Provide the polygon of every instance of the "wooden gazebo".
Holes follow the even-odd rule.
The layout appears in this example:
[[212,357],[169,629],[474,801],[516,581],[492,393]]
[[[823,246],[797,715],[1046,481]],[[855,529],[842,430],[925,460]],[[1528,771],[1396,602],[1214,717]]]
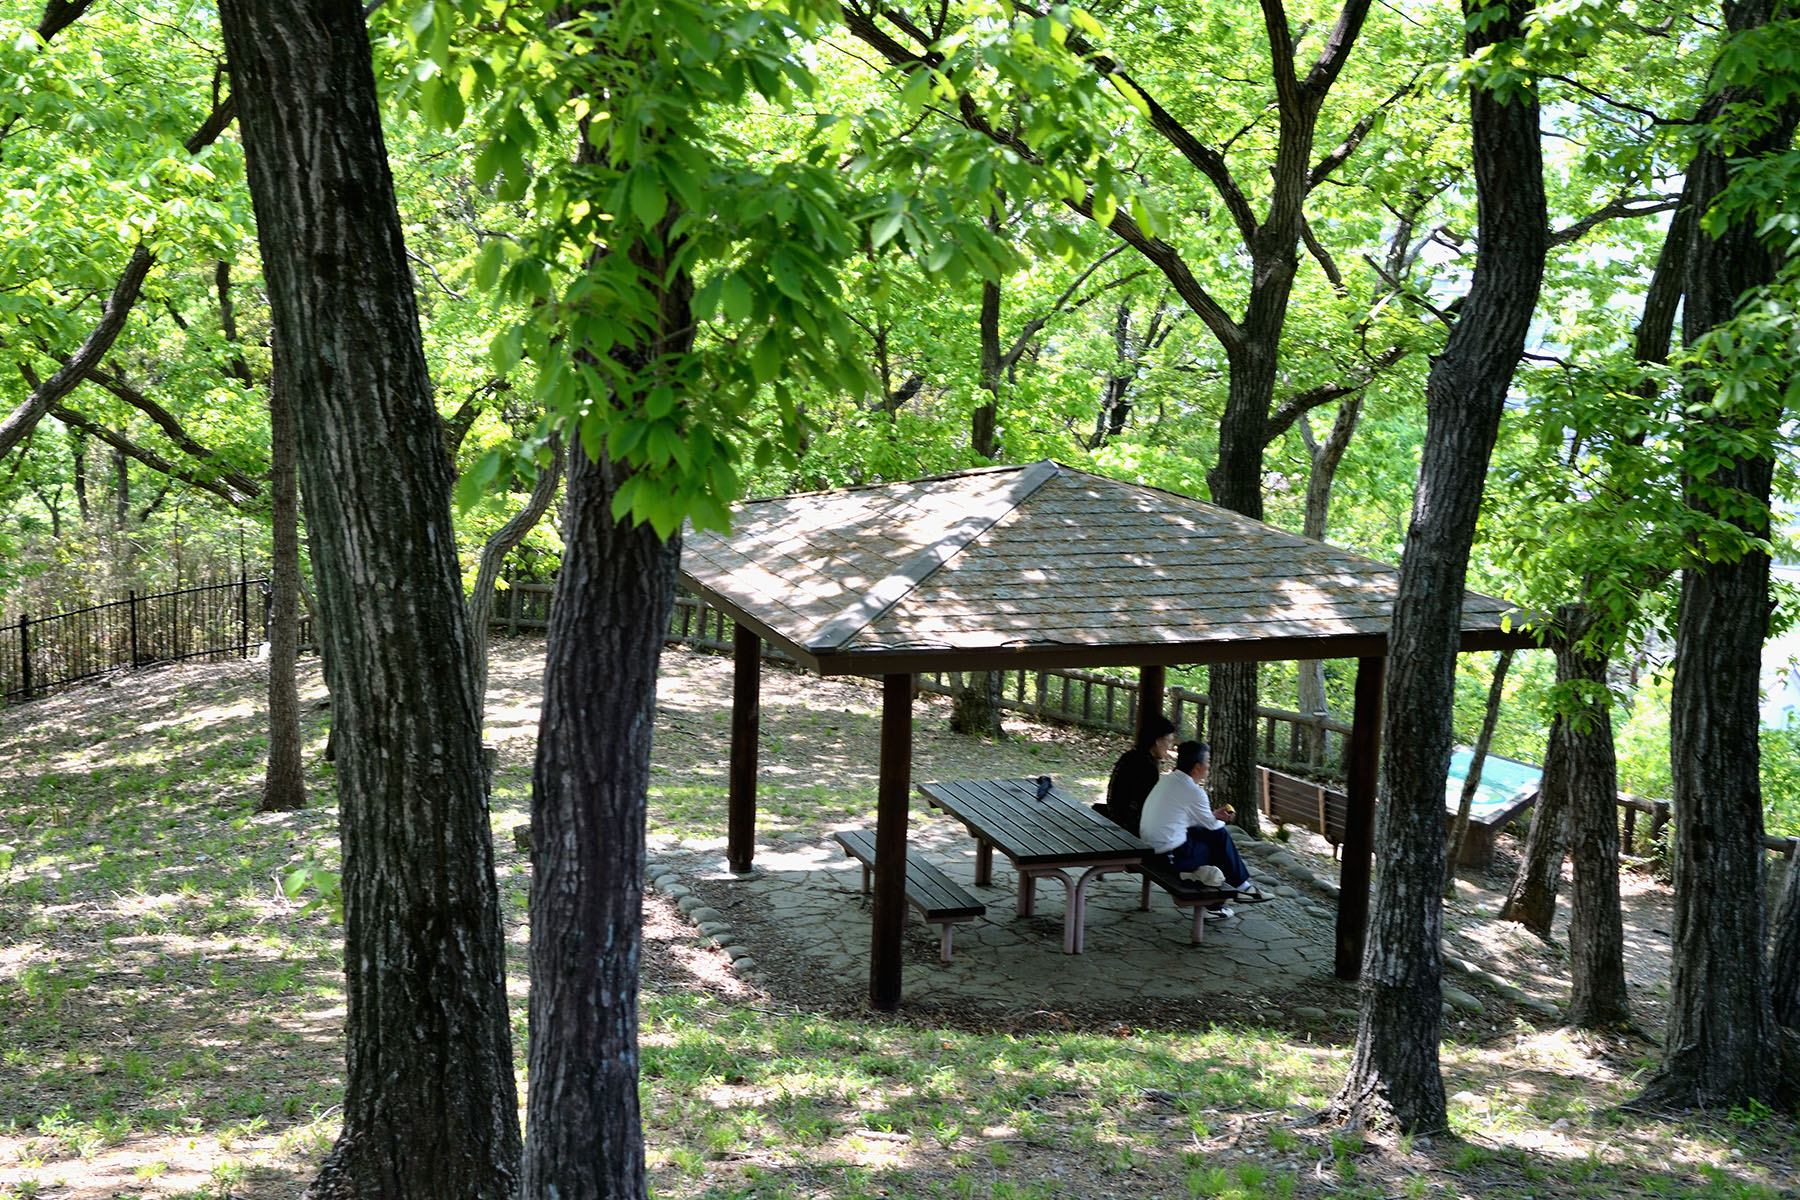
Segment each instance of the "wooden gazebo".
[[[1131,665],[1142,669],[1141,711],[1160,710],[1166,665],[1356,657],[1355,711],[1347,765],[1349,806],[1337,927],[1337,974],[1357,978],[1366,936],[1384,661],[1398,582],[1397,568],[1168,491],[1101,477],[1046,461],[903,482],[750,501],[737,506],[731,533],[690,535],[682,557],[682,582],[737,623],[727,856],[734,871],[749,871],[753,856],[761,643],[765,639],[820,674],[881,677],[883,701],[871,963],[871,1001],[890,1010],[900,1001],[905,852],[910,804],[913,677],[916,673]],[[1502,599],[1466,594],[1461,645],[1465,651],[1530,646],[1534,642],[1506,621],[1516,611]]]

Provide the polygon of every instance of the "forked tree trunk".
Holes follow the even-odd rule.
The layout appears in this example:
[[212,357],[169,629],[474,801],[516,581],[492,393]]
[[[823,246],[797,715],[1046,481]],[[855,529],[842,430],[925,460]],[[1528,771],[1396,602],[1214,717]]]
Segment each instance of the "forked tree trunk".
[[1563,717],[1553,717],[1548,737],[1538,796],[1534,804],[1522,860],[1511,889],[1498,915],[1500,919],[1517,922],[1547,941],[1551,937],[1562,870],[1569,841],[1569,746]]
[[311,1191],[315,1197],[393,1200],[511,1200],[517,1188],[520,1138],[504,974],[504,947],[485,794],[473,666],[448,501],[449,483],[386,155],[365,23],[357,0],[223,0],[219,10],[241,124],[273,319],[275,350],[292,401],[337,729],[347,1012],[343,1130]]
[[1556,645],[1558,683],[1582,683],[1578,710],[1569,714],[1565,729],[1570,849],[1573,872],[1570,923],[1572,993],[1568,1023],[1576,1028],[1603,1029],[1627,1026],[1631,1018],[1623,955],[1623,930],[1618,868],[1617,768],[1606,680],[1608,661],[1587,652],[1579,642],[1594,623],[1583,605],[1568,605],[1559,610],[1557,623],[1564,637]]
[[[1509,96],[1476,89],[1470,98],[1474,169],[1479,213],[1479,252],[1467,302],[1427,380],[1428,425],[1416,497],[1405,547],[1391,632],[1381,795],[1377,810],[1377,841],[1382,863],[1363,973],[1363,991],[1353,1063],[1335,1108],[1353,1122],[1389,1117],[1404,1131],[1434,1131],[1446,1125],[1445,1096],[1438,1058],[1445,830],[1443,799],[1451,749],[1454,679],[1467,565],[1489,459],[1507,392],[1539,293],[1548,240],[1535,88],[1521,82]],[[1491,19],[1464,35],[1467,53],[1520,37],[1529,0],[1508,0],[1503,9],[1465,0],[1465,17],[1483,10]]]
[[[1640,1101],[1655,1106],[1704,1107],[1780,1102],[1800,1089],[1800,1079],[1783,1078],[1779,1040],[1766,977],[1759,731],[1759,667],[1771,609],[1768,556],[1753,546],[1734,559],[1692,565],[1683,571],[1671,700],[1671,733],[1674,891],[1670,1004],[1663,1061]],[[1690,507],[1736,524],[1749,538],[1767,539],[1773,462],[1768,449],[1783,415],[1777,380],[1767,380],[1726,401],[1695,388],[1685,440],[1691,462],[1725,462],[1693,471],[1684,482]],[[1777,266],[1752,220],[1740,220],[1715,235],[1697,223],[1691,236],[1683,317],[1687,344],[1733,319],[1745,294],[1774,280]],[[1687,172],[1687,194],[1702,213],[1725,191],[1736,163],[1780,155],[1791,145],[1797,109],[1793,104],[1746,128],[1731,128],[1733,105],[1759,106],[1763,100],[1734,88],[1715,93],[1701,110],[1701,121],[1724,127],[1697,152]],[[1769,0],[1727,1],[1723,7],[1727,28],[1737,37],[1770,23],[1778,7]]]
[[299,704],[295,672],[298,649],[299,566],[295,428],[290,403],[277,371],[270,384],[271,456],[270,480],[272,539],[269,677],[270,742],[266,776],[259,806],[261,811],[291,811],[305,807]]

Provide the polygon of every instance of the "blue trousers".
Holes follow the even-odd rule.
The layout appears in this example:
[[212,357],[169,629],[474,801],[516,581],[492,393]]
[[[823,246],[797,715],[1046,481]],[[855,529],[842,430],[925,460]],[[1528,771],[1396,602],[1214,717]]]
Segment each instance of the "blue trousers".
[[1172,864],[1178,871],[1192,871],[1203,865],[1217,866],[1222,872],[1228,886],[1235,887],[1249,879],[1249,872],[1226,827],[1210,830],[1192,825],[1183,844],[1167,854]]

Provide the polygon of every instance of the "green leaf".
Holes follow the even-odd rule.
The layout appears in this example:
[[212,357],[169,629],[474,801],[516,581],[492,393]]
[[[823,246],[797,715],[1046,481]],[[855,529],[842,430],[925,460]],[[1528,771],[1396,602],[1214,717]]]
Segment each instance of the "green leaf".
[[754,309],[754,296],[748,283],[741,272],[734,270],[724,276],[721,300],[724,314],[731,322],[742,322],[750,316]]
[[631,174],[630,195],[633,214],[645,227],[653,227],[661,221],[668,208],[667,194],[653,171],[648,168],[640,168]]
[[878,249],[893,239],[900,230],[905,216],[905,209],[887,212],[874,225],[871,230],[871,244],[873,249]]

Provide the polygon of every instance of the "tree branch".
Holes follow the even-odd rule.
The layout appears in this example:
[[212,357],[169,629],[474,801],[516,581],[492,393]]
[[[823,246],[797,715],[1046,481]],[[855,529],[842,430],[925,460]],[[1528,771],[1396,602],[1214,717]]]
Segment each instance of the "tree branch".
[[1085,270],[1057,297],[1043,314],[1027,322],[1012,345],[1000,358],[1000,368],[1004,371],[1010,371],[1017,363],[1031,341],[1064,306],[1077,289],[1102,266],[1127,248],[1126,244],[1122,242],[1103,254]]
[[122,453],[161,473],[216,496],[235,508],[243,509],[248,507],[246,500],[216,480],[204,478],[167,461],[154,452],[137,445],[121,434],[105,427],[85,416],[58,403],[49,408],[50,414],[68,425],[107,443]]
[[1301,224],[1301,235],[1306,247],[1320,265],[1332,287],[1341,294],[1346,290],[1342,275],[1333,257],[1318,239],[1309,222],[1303,218]]
[[1358,149],[1379,115],[1413,92],[1421,73],[1416,69],[1412,77],[1379,105],[1362,115],[1340,143],[1324,156],[1310,171],[1307,183],[1307,192],[1315,189]]
[[1620,193],[1600,209],[1582,218],[1564,229],[1550,232],[1551,245],[1562,245],[1576,241],[1605,221],[1617,218],[1634,218],[1672,210],[1680,203],[1680,196],[1629,196]]
[[35,424],[79,383],[110,349],[124,325],[154,259],[148,248],[140,244],[136,248],[103,307],[101,319],[79,349],[47,380],[34,384],[31,395],[0,424],[0,457],[4,457]]
[[[155,256],[142,243],[135,248],[102,311],[101,319],[79,349],[43,385],[34,385],[32,395],[0,424],[0,457],[4,457],[23,436],[109,352],[138,297]],[[196,153],[218,137],[235,116],[235,102],[229,98],[215,109],[184,145],[190,154]]]
[[1390,346],[1363,365],[1351,377],[1332,384],[1322,385],[1294,394],[1274,409],[1265,427],[1265,446],[1283,434],[1306,412],[1364,390],[1383,372],[1406,357],[1411,352],[1409,347]]
[[1338,19],[1302,85],[1310,95],[1322,98],[1330,89],[1343,66],[1366,18],[1372,0],[1346,0]]
[[219,480],[227,484],[246,500],[261,495],[261,487],[256,482],[226,465],[222,457],[194,440],[173,415],[121,377],[96,366],[87,373],[89,378],[128,404],[149,416],[182,452],[209,465]]
[[1621,100],[1570,77],[1562,75],[1546,75],[1541,78],[1556,80],[1590,96],[1612,107],[1641,116],[1658,126],[1686,126],[1696,124],[1695,120],[1687,118],[1668,118],[1647,108]]

